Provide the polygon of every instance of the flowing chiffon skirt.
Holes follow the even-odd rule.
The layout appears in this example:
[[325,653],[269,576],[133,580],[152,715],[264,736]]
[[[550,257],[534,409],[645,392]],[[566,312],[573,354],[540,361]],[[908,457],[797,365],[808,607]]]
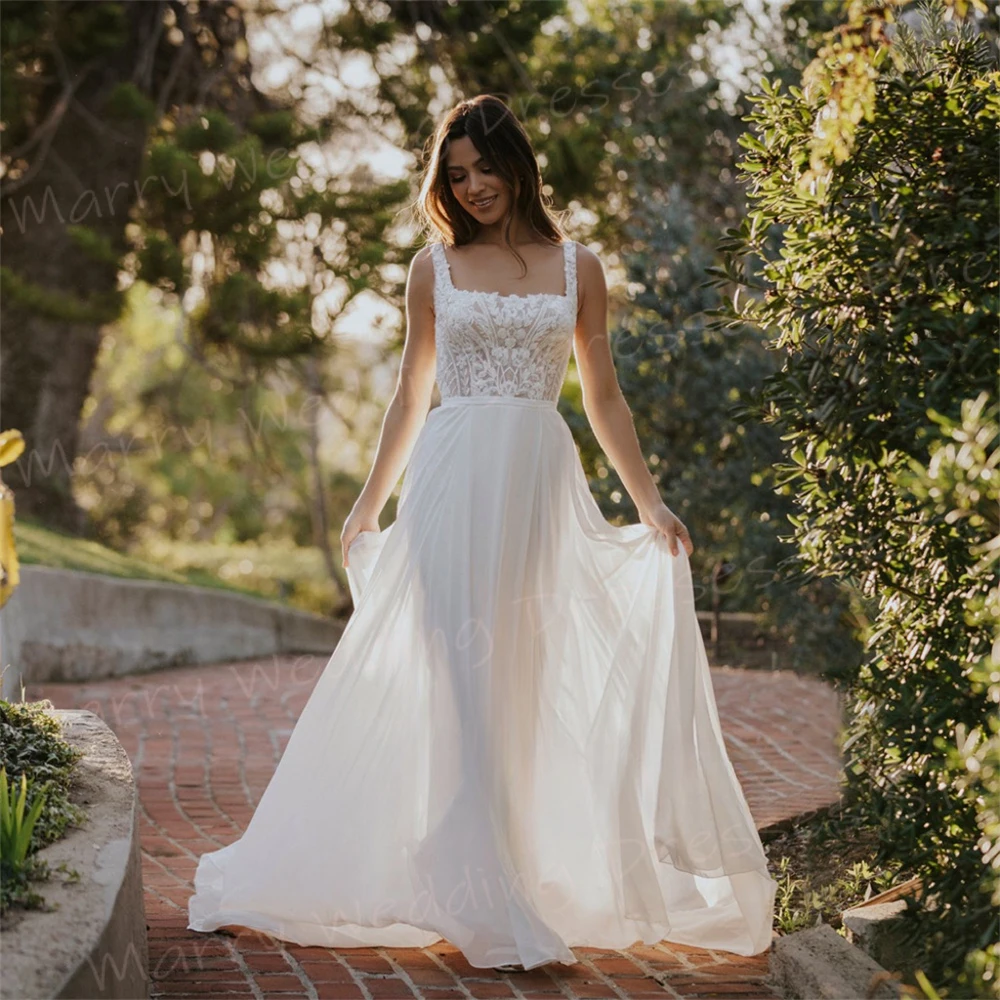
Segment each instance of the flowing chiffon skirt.
[[429,413],[406,468],[395,521],[382,531],[362,533],[350,547],[348,573],[355,608],[293,731],[286,749],[241,839],[199,859],[188,928],[206,932],[228,924],[254,928],[302,945],[424,947],[445,937],[474,965],[574,963],[573,946],[616,948],[665,940],[750,956],[770,947],[776,884],[723,740],[685,552],[674,557],[665,539],[646,525],[612,526],[604,519],[589,489],[569,427],[552,402],[512,397],[449,397]]

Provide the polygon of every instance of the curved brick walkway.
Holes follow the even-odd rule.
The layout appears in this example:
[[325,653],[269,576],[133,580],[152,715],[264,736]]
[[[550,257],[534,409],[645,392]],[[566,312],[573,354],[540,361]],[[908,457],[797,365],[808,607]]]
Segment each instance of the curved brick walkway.
[[[27,700],[50,699],[56,708],[85,708],[101,716],[117,734],[131,759],[139,787],[143,872],[153,997],[288,997],[375,1000],[500,997],[593,998],[767,998],[767,953],[749,958],[663,943],[622,952],[577,947],[579,963],[505,975],[470,967],[457,949],[443,941],[426,949],[331,949],[295,946],[255,932],[203,934],[187,930],[186,908],[198,856],[237,839],[271,777],[295,722],[327,660],[316,656],[290,657],[167,670],[88,683],[30,685]],[[838,723],[837,695],[822,683],[787,672],[749,672],[720,667],[712,674],[729,752],[759,827],[836,800],[839,768],[834,738]]]

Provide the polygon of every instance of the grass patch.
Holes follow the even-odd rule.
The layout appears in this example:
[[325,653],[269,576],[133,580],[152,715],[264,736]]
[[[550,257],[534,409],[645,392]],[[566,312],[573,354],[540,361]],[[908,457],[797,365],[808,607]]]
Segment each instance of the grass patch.
[[[256,594],[291,607],[323,615],[332,615],[339,611],[337,592],[327,572],[322,554],[317,547],[303,548],[286,539],[222,544],[183,542],[157,538],[149,541],[143,551],[144,556],[160,565],[193,572],[199,572],[233,586],[250,587]],[[340,574],[346,589],[346,574],[340,569]]]
[[338,604],[337,592],[325,571],[322,556],[318,549],[303,549],[285,542],[218,545],[161,541],[145,551],[133,554],[118,552],[98,542],[59,532],[22,517],[15,521],[14,533],[19,559],[23,563],[69,570],[91,572],[123,579],[148,580],[206,587],[269,600],[289,607],[330,615]]

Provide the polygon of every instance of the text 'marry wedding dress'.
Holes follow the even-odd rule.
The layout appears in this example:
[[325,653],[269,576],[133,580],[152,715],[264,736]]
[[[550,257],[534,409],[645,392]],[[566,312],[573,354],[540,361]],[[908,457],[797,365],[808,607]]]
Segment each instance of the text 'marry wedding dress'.
[[609,525],[592,496],[569,428],[556,406],[571,351],[577,310],[576,243],[565,241],[564,293],[511,295],[454,288],[443,244],[433,243],[436,362],[441,401],[426,417],[406,466],[394,523],[358,536],[349,549],[348,579],[356,606],[242,838],[199,859],[187,927],[201,932],[238,924],[302,945],[424,947],[446,937],[476,967],[575,961],[572,946],[615,948],[664,940],[750,955],[770,947],[776,884],[723,741],[684,548],[674,557],[665,538],[649,525]]

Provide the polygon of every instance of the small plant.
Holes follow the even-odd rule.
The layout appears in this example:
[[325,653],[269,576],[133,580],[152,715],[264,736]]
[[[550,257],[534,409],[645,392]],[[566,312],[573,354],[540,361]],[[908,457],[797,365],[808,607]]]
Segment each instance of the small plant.
[[0,864],[17,870],[22,868],[28,853],[34,828],[44,806],[46,797],[46,790],[40,791],[26,815],[26,806],[28,795],[28,781],[25,774],[21,774],[20,793],[14,802],[14,790],[12,784],[8,782],[6,768],[0,768]]
[[906,875],[894,861],[879,866],[874,860],[877,853],[877,831],[862,818],[844,809],[818,815],[805,821],[792,830],[769,839],[766,850],[773,861],[774,877],[778,885],[775,901],[775,928],[784,934],[789,934],[824,922],[843,934],[841,915],[843,911],[906,880]]
[[795,905],[796,894],[801,895],[806,881],[794,877],[789,870],[791,860],[787,856],[780,858],[775,875],[778,886],[775,903],[775,918],[778,929],[784,934],[790,934],[811,925],[814,921],[809,921],[807,911]]

